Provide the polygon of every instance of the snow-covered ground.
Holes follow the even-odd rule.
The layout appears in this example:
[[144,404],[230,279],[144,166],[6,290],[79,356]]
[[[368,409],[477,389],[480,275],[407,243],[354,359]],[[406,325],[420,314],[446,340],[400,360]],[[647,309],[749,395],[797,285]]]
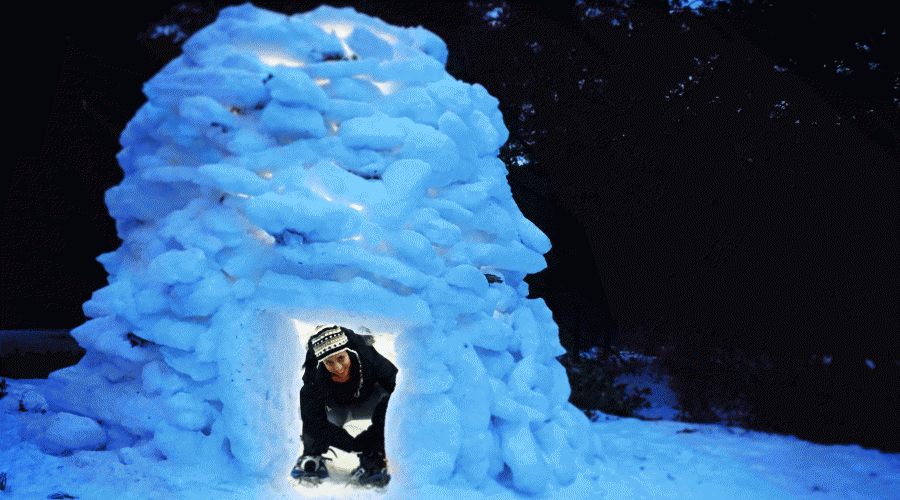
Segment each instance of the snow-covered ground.
[[[665,420],[653,421],[606,416],[590,424],[605,458],[601,480],[594,485],[578,480],[568,488],[593,490],[593,499],[753,499],[867,500],[900,498],[900,455],[881,453],[856,446],[822,446],[790,437],[754,432],[716,424],[697,425],[675,421],[675,394],[665,385],[666,377],[647,372],[638,375],[618,377],[617,382],[628,383],[627,392],[651,386],[650,407],[638,412],[648,418],[661,417]],[[39,397],[46,379],[7,380],[7,395],[0,402],[0,473],[7,474],[0,498],[21,499],[67,498],[92,499],[224,499],[383,498],[382,492],[345,485],[345,478],[358,463],[355,455],[337,451],[329,467],[333,478],[314,489],[293,484],[286,469],[283,476],[266,485],[242,484],[243,479],[224,470],[215,481],[202,476],[198,471],[167,469],[150,448],[136,443],[128,450],[77,451],[65,457],[42,453],[35,433],[55,417],[52,401],[43,403]],[[375,347],[393,361],[397,361],[389,340],[381,338]],[[355,435],[367,427],[370,421],[349,422],[348,430]],[[543,497],[548,499],[569,497],[569,491],[553,491]],[[470,498],[462,490],[456,498]],[[20,403],[32,411],[20,411]]]

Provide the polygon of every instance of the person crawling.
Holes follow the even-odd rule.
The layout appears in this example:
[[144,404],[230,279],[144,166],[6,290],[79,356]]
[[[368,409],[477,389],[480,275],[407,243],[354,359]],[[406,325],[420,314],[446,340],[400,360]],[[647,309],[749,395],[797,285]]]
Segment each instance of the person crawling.
[[[348,328],[336,325],[316,327],[316,332],[308,341],[300,399],[303,451],[291,473],[293,478],[320,480],[329,476],[324,460],[332,460],[323,456],[332,446],[347,452],[357,452],[360,464],[350,475],[361,484],[386,485],[390,478],[387,472],[384,436],[385,417],[389,398],[395,388],[398,368],[373,348],[372,343]],[[372,425],[354,438],[342,427],[350,420],[371,419]]]

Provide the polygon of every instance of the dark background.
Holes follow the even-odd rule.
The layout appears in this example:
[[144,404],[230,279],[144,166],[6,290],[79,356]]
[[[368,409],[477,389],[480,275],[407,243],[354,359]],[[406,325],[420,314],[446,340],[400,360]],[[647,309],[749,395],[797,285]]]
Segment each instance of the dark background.
[[[563,345],[571,352],[618,345],[660,355],[665,345],[685,397],[708,406],[709,386],[722,386],[720,364],[750,365],[740,377],[757,409],[758,428],[794,433],[804,438],[860,443],[892,450],[898,438],[882,424],[897,416],[900,363],[898,316],[898,186],[898,61],[887,47],[898,45],[889,8],[873,3],[838,8],[815,1],[745,2],[703,13],[670,11],[662,1],[536,4],[524,2],[337,2],[396,25],[423,25],[448,43],[448,71],[462,81],[481,84],[498,99],[511,137],[501,152],[510,169],[509,181],[518,205],[552,240],[547,269],[528,278],[533,297],[543,297],[554,312]],[[156,25],[178,24],[187,36],[214,20],[220,4],[145,2],[127,6],[67,4],[50,10],[26,4],[16,7],[8,105],[15,138],[2,219],[2,329],[70,329],[85,321],[80,305],[107,282],[96,256],[120,245],[102,194],[122,179],[115,157],[120,132],[144,101],[140,86],[181,51],[179,35],[152,37]],[[310,11],[318,2],[260,2],[255,5],[287,13]],[[494,21],[484,16],[498,5],[504,9]]]

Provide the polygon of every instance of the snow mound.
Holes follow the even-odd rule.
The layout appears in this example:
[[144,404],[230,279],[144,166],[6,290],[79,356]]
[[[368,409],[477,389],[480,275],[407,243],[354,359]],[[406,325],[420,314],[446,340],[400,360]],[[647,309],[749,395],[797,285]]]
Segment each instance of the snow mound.
[[[497,102],[483,87],[457,81],[444,71],[448,51],[443,41],[423,28],[399,28],[353,11],[323,6],[306,13],[287,16],[245,4],[222,9],[217,20],[185,41],[183,52],[143,85],[147,101],[123,130],[118,158],[125,178],[105,195],[123,245],[98,258],[109,274],[109,285],[95,292],[83,309],[91,319],[71,333],[88,352],[78,365],[52,373],[46,389],[62,410],[84,416],[59,417],[80,433],[77,443],[47,429],[57,445],[89,447],[101,442],[95,419],[115,428],[123,462],[162,460],[161,467],[215,471],[232,469],[263,482],[287,476],[300,449],[299,393],[306,336],[316,324],[367,325],[376,336],[394,337],[400,377],[387,412],[386,441],[393,479],[389,496],[414,498],[467,485],[474,498],[503,491],[538,496],[598,477],[597,452],[585,415],[567,401],[571,390],[564,369],[555,358],[564,353],[552,315],[543,300],[529,300],[525,275],[543,270],[550,240],[517,209],[498,152],[508,136]],[[138,442],[154,451],[138,453],[125,444]]]

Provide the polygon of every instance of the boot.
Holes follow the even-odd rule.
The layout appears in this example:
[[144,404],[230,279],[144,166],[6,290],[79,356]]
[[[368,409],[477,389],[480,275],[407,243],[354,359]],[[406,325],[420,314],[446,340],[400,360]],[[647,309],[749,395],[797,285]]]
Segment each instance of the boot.
[[378,452],[368,452],[358,453],[360,462],[360,466],[353,470],[350,477],[354,479],[361,485],[372,485],[376,487],[382,488],[386,486],[391,478],[388,472],[386,456],[383,450]]
[[295,479],[299,480],[306,479],[314,479],[321,480],[327,478],[329,474],[324,460],[333,460],[321,455],[301,455],[298,459],[296,464],[291,472],[291,476]]

